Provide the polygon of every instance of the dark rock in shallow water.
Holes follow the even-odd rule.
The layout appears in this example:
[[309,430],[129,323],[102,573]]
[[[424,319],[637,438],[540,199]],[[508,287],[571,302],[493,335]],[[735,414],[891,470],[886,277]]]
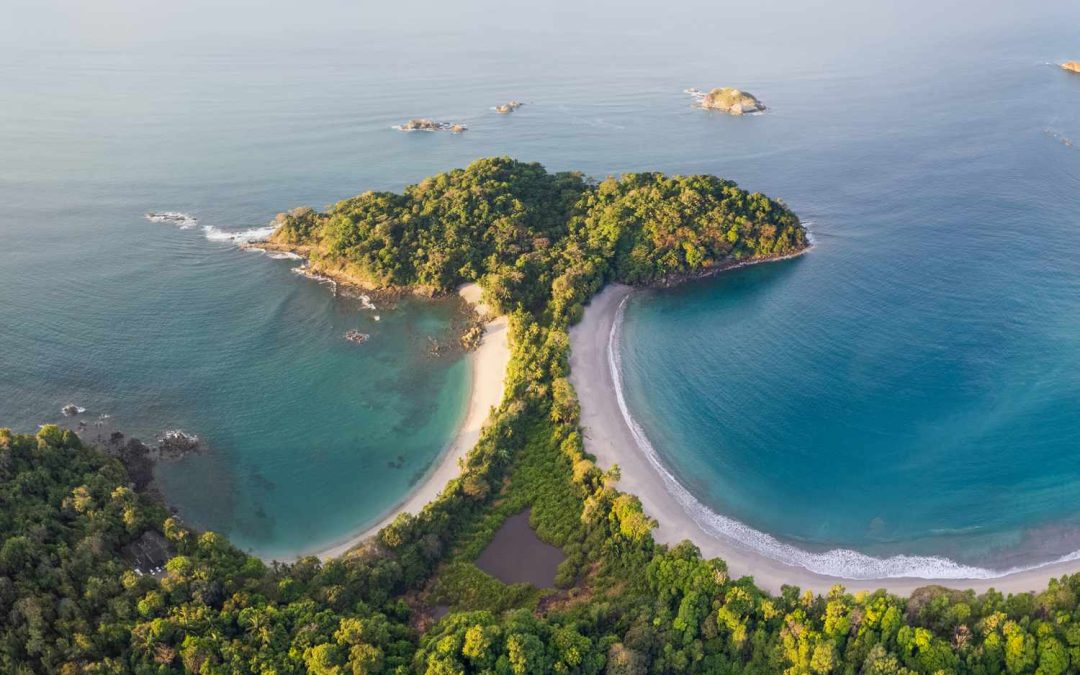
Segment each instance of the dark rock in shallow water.
[[191,453],[196,452],[201,448],[199,436],[192,434],[188,434],[180,430],[167,430],[158,439],[158,452],[160,457],[166,459],[177,459]]
[[152,212],[145,213],[145,217],[152,222],[165,223],[171,223],[179,226],[183,229],[194,227],[198,221],[195,217],[185,213],[179,212]]
[[467,126],[463,124],[457,123],[441,122],[425,118],[416,118],[396,127],[402,131],[448,131],[452,133],[461,133],[467,130]]
[[129,476],[133,482],[135,490],[142,491],[149,487],[153,480],[153,463],[150,448],[137,439],[132,438],[119,449],[119,458],[127,469]]
[[126,439],[123,433],[115,430],[108,438],[101,441],[103,449],[106,453],[119,459],[125,467],[132,482],[132,487],[137,491],[145,491],[153,481],[153,471],[154,463],[151,448],[135,438]]
[[74,404],[66,404],[61,410],[62,414],[67,417],[76,416],[85,412],[86,410],[85,408],[78,406]]
[[371,335],[352,329],[346,332],[344,337],[348,341],[358,344],[362,344],[369,340]]

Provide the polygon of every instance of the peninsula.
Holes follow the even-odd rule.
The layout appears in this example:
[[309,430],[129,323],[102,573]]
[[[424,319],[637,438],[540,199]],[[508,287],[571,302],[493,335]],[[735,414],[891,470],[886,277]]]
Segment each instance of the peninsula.
[[[858,582],[858,593],[826,587],[803,571],[740,554],[695,530],[635,447],[613,404],[615,386],[606,363],[615,311],[633,287],[673,283],[746,264],[782,259],[809,250],[808,234],[796,215],[781,202],[714,176],[636,173],[596,180],[506,158],[489,158],[393,192],[367,192],[320,211],[299,208],[279,216],[267,246],[307,256],[313,272],[367,287],[434,295],[459,292],[487,306],[506,328],[487,331],[510,355],[490,360],[502,375],[488,406],[470,406],[468,438],[456,443],[425,483],[380,525],[320,557],[270,564],[239,551],[218,533],[193,531],[133,484],[123,465],[58,426],[46,425],[34,436],[0,430],[0,597],[3,670],[15,672],[613,673],[684,672],[900,673],[905,672],[1071,672],[1080,666],[1079,575],[1047,582],[1046,576],[1026,578],[1008,597],[989,589],[953,591],[918,580]],[[525,516],[539,537],[564,552],[552,589],[502,583],[475,564],[503,521]],[[879,588],[884,585],[911,595],[904,599]]]

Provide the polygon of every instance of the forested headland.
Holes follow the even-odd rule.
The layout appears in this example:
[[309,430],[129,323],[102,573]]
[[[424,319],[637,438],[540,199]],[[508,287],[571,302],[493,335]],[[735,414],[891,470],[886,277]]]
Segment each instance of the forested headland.
[[[505,396],[455,480],[419,514],[402,516],[343,559],[268,565],[237,550],[218,534],[193,532],[133,485],[121,461],[85,445],[72,432],[48,425],[32,436],[0,430],[0,672],[537,673],[902,673],[906,672],[1059,673],[1080,669],[1080,575],[1053,582],[1041,594],[977,594],[929,587],[903,599],[884,592],[849,594],[839,587],[820,597],[789,587],[774,597],[755,587],[752,578],[732,579],[722,560],[703,560],[694,545],[659,546],[649,533],[655,525],[634,496],[617,490],[617,471],[602,472],[583,451],[577,398],[568,378],[568,330],[590,297],[607,283],[668,284],[740,262],[789,256],[807,248],[806,231],[784,204],[716,177],[637,173],[595,182],[575,173],[548,173],[542,166],[497,158],[429,178],[399,193],[368,192],[320,212],[302,208],[281,216],[271,244],[305,252],[314,269],[373,286],[448,292],[464,282],[480,282],[488,302],[510,317],[512,356]],[[504,585],[472,564],[502,521],[528,507],[538,535],[565,551],[554,591]],[[172,555],[161,572],[137,573],[132,551],[148,532],[160,534]],[[440,620],[430,611],[435,603],[451,608]]]

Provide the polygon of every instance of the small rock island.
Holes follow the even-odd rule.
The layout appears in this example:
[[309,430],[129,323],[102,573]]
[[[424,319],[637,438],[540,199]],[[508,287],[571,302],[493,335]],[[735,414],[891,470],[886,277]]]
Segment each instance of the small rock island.
[[1080,73],[1080,61],[1069,61],[1062,64],[1061,63],[1061,67],[1066,70],[1071,72]]
[[703,92],[694,88],[685,90],[694,97],[698,106],[706,109],[719,110],[734,115],[740,115],[757,112],[764,111],[767,107],[753,95],[738,89],[729,87],[715,88],[708,92]]
[[513,112],[525,104],[515,100],[510,101],[510,102],[496,106],[495,111],[501,114],[507,114]]
[[370,337],[370,335],[354,329],[351,329],[346,332],[344,336],[346,340],[358,344],[364,344]]
[[463,132],[467,130],[467,126],[460,123],[441,122],[425,118],[414,118],[403,124],[397,126],[396,129],[403,131],[425,131],[429,132],[442,131],[448,131],[455,134]]

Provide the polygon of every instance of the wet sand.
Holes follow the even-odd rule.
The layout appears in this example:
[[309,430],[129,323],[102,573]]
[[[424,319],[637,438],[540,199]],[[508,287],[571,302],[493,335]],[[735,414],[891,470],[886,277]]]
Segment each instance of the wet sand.
[[633,291],[628,286],[612,285],[593,298],[580,323],[570,329],[571,351],[571,379],[580,400],[586,451],[593,455],[603,470],[617,463],[621,471],[620,489],[638,496],[648,514],[658,520],[660,526],[652,533],[658,543],[673,544],[688,539],[697,545],[705,556],[724,558],[733,577],[752,576],[759,587],[778,594],[782,585],[788,584],[823,593],[836,583],[850,590],[874,590],[880,588],[905,595],[920,587],[937,584],[958,589],[974,589],[978,592],[993,588],[1006,593],[1044,590],[1049,579],[1080,571],[1080,561],[1057,563],[992,579],[950,579],[896,578],[856,580],[819,574],[769,558],[733,540],[716,537],[702,529],[667,488],[661,476],[638,446],[620,410],[607,354],[610,335],[621,303]]
[[492,540],[477,559],[476,566],[507,584],[528,583],[538,588],[553,588],[558,565],[566,558],[559,548],[541,540],[529,524],[529,509],[508,518],[496,532]]

